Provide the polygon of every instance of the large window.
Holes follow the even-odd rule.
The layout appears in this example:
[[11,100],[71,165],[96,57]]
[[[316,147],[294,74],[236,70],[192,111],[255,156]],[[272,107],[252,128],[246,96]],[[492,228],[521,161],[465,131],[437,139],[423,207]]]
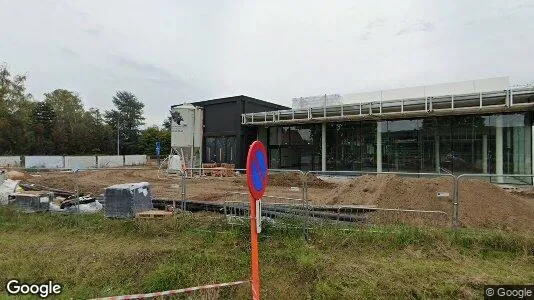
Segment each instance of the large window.
[[301,170],[315,170],[320,169],[321,155],[321,130],[320,125],[305,125],[301,126],[269,127],[269,141],[268,141],[270,168],[300,169]]
[[[532,172],[532,112],[500,115],[448,116],[406,120],[394,120],[330,123],[326,124],[326,150],[327,170],[351,170],[376,171],[381,160],[381,171],[404,172],[429,172],[482,173],[525,174]],[[321,166],[321,124],[315,125],[273,127],[269,128],[269,145],[271,168],[297,168],[305,170],[319,170]],[[381,152],[381,159],[376,158]],[[377,146],[382,148],[377,152]]]
[[235,136],[223,136],[221,137],[207,137],[205,140],[205,153],[204,153],[206,162],[227,163],[236,163],[236,152],[237,148]]

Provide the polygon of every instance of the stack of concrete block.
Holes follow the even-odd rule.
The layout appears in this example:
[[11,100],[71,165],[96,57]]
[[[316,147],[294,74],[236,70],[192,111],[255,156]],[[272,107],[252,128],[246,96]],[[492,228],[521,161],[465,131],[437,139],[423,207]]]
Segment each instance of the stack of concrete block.
[[134,218],[137,213],[153,209],[152,198],[150,184],[146,182],[139,183],[130,183],[114,185],[106,188],[104,195],[104,211],[106,217],[123,218]]

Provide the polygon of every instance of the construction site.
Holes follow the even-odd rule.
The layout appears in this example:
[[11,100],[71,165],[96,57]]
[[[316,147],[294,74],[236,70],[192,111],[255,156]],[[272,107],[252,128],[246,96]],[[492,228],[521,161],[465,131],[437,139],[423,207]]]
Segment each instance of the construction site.
[[[416,99],[413,108],[418,116],[386,111],[399,104],[398,100],[368,101],[369,112],[361,111],[367,104],[343,104],[343,97],[295,99],[293,110],[260,111],[283,108],[245,95],[171,106],[171,148],[168,156],[149,159],[146,155],[26,156],[0,157],[3,166],[0,188],[0,226],[5,232],[0,246],[7,251],[0,258],[0,277],[42,278],[51,274],[70,285],[64,297],[85,298],[119,295],[141,298],[188,293],[195,299],[247,299],[254,287],[248,279],[248,230],[256,220],[263,253],[262,264],[265,294],[271,299],[348,298],[367,298],[371,296],[410,298],[477,298],[484,283],[523,282],[534,280],[533,268],[534,194],[532,168],[532,88],[510,89],[503,92],[479,91],[478,102],[458,83],[447,87],[460,92],[450,98],[428,97]],[[252,209],[251,176],[246,153],[251,142],[264,144],[265,191],[256,209]],[[398,278],[409,278],[410,283],[397,285],[395,289],[379,290],[380,282],[400,282]],[[55,265],[65,248],[71,254],[64,268]],[[14,260],[11,255],[22,251],[32,260],[29,264]],[[502,78],[478,82],[478,86],[494,86],[502,83]],[[458,128],[438,116],[447,115],[466,126]],[[45,265],[41,275],[30,270],[36,265]],[[440,268],[445,274],[427,282]],[[510,277],[514,265],[519,265],[523,268]],[[226,119],[218,118],[222,111],[233,117]],[[472,115],[472,105],[484,116]],[[71,268],[77,270],[73,280],[69,279]],[[398,260],[399,265],[390,265],[391,256]],[[402,111],[411,107],[401,100]],[[224,282],[219,285],[202,285],[210,282]],[[455,279],[444,285],[445,277]],[[287,276],[277,276],[282,268]],[[71,284],[91,280],[76,287]],[[339,111],[344,117],[330,115]],[[375,117],[375,104],[380,111]],[[411,119],[396,120],[401,116]]]

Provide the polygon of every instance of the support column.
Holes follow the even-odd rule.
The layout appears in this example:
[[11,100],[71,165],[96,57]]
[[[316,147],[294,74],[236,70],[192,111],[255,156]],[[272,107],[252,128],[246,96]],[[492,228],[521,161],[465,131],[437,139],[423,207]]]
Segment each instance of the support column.
[[377,168],[377,172],[382,172],[382,139],[381,135],[382,131],[382,123],[379,121],[377,121],[377,126],[376,145],[376,156]]
[[[494,172],[498,175],[502,175],[503,173],[503,145],[504,147],[503,140],[503,122],[502,115],[497,115],[496,118],[496,172]],[[497,182],[500,183],[504,182],[504,178],[501,177],[497,177]]]
[[484,174],[488,173],[488,139],[487,134],[483,134],[482,139],[482,170]]
[[326,171],[326,123],[322,123],[322,128],[321,149],[322,167],[322,171]]
[[440,173],[440,154],[439,143],[440,141],[439,136],[437,132],[434,132],[435,141],[434,142],[434,149],[436,172],[439,173]]
[[[528,154],[529,156],[530,154],[531,168],[529,174],[533,174],[534,172],[534,122],[531,127],[530,134],[531,149],[530,150]],[[532,183],[534,186],[534,178],[532,178]]]

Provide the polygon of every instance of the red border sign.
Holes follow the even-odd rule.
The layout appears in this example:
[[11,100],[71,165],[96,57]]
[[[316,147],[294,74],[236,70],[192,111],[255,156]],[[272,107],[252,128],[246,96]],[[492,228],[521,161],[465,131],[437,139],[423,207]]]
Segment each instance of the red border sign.
[[267,153],[265,148],[263,144],[259,141],[254,141],[251,145],[248,152],[246,167],[247,177],[247,182],[250,194],[254,200],[259,200],[263,195],[267,186],[268,182],[268,164]]

